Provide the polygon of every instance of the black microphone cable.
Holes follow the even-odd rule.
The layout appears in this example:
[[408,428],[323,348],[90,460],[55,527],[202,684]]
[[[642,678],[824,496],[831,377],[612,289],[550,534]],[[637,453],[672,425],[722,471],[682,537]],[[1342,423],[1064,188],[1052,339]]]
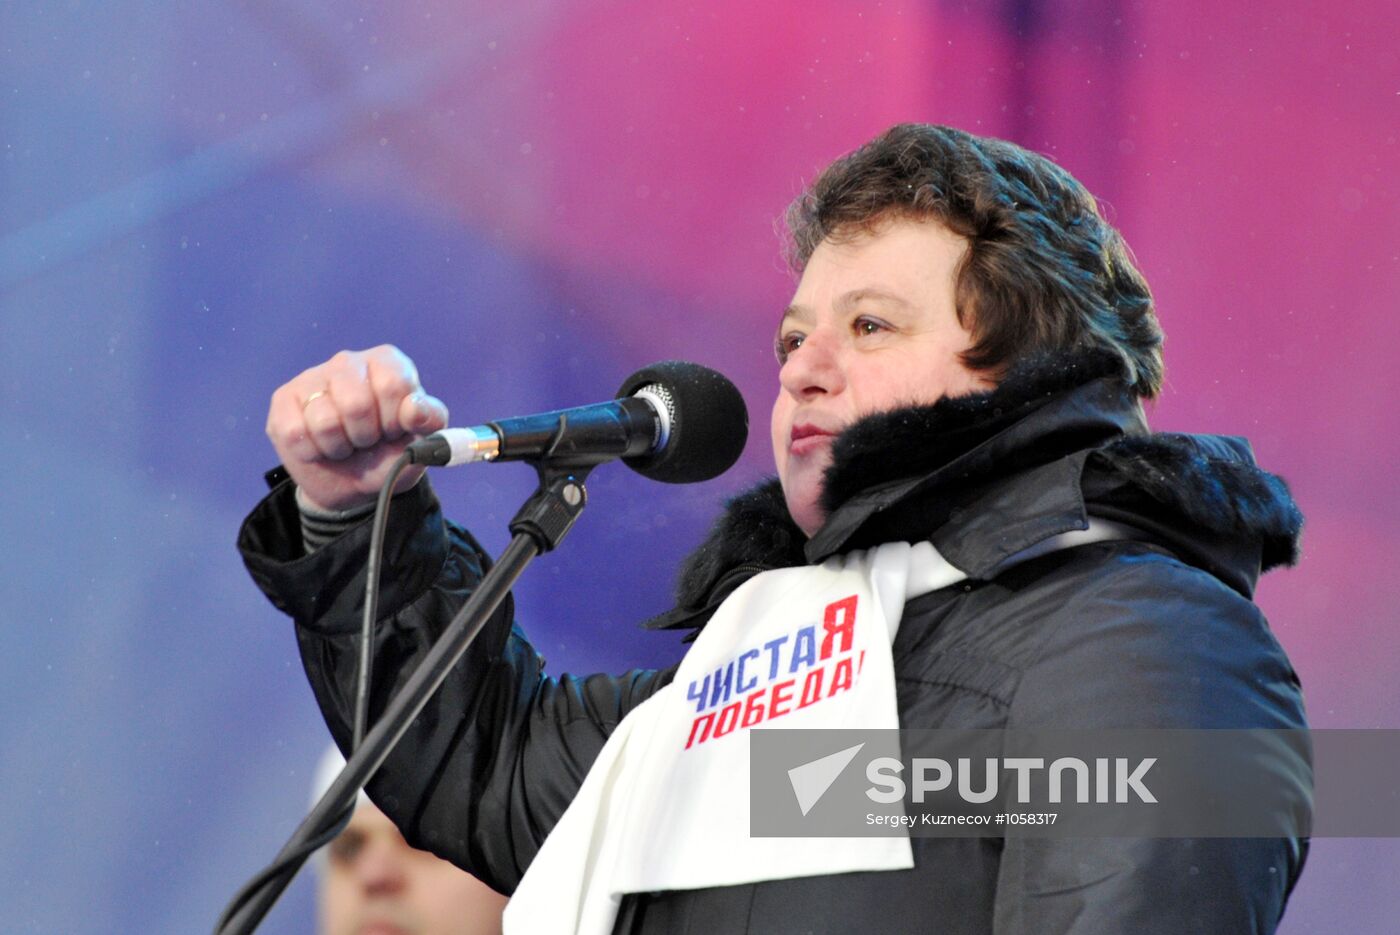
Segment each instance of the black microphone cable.
[[[370,545],[366,563],[364,606],[360,635],[351,752],[358,749],[368,729],[368,715],[373,659],[373,629],[379,601],[379,583],[382,571],[384,548],[393,489],[404,469],[413,462],[412,453],[405,451],[394,461],[378,495],[372,525]],[[229,923],[250,900],[267,885],[285,879],[288,884],[311,854],[338,836],[348,825],[355,812],[357,791],[329,821],[300,847],[282,855],[256,874],[236,893],[220,916],[215,929],[216,935],[224,933]]]

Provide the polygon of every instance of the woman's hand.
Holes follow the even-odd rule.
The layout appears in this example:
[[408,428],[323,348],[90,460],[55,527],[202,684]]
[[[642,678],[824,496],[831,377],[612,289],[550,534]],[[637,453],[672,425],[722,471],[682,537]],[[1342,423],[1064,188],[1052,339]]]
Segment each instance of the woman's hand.
[[[383,345],[364,351],[341,351],[327,361],[302,372],[272,393],[266,431],[282,463],[297,485],[306,506],[329,511],[343,511],[374,500],[394,460],[413,439],[444,429],[449,414],[444,403],[422,390],[415,364],[395,346]],[[425,468],[411,465],[402,473],[394,492],[406,490],[418,481]]]

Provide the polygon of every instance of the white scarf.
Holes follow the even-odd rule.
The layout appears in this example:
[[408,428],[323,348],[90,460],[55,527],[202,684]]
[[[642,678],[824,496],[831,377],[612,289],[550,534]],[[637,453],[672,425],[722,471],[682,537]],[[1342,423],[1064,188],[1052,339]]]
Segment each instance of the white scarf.
[[[505,932],[609,935],[623,894],[736,885],[768,880],[913,867],[908,836],[856,838],[758,838],[750,836],[748,728],[899,728],[891,647],[907,600],[967,578],[928,543],[897,542],[828,559],[824,564],[767,571],[745,582],[716,610],[679,666],[674,680],[632,711],[615,728],[567,810],[549,834],[506,908]],[[1012,558],[1019,559],[1095,539],[1121,537],[1121,532],[1096,521],[1089,531],[1064,534]]]
[[750,837],[748,727],[898,728],[891,647],[906,599],[965,578],[927,543],[887,543],[873,550],[831,558],[821,565],[767,571],[742,584],[717,610],[683,660],[673,681],[627,715],[611,735],[568,809],[551,832],[507,906],[506,932],[610,933],[624,893],[723,886],[784,878],[913,867],[908,836],[843,839]]

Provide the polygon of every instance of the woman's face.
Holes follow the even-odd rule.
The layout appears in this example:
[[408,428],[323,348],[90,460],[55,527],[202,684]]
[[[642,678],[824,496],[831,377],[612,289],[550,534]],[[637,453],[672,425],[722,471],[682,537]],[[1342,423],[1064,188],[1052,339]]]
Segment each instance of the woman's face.
[[781,386],[773,408],[771,427],[775,461],[790,515],[809,536],[825,521],[818,505],[823,473],[830,462],[833,437],[862,415],[993,388],[995,384],[965,367],[958,355],[972,346],[972,336],[959,322],[955,311],[954,274],[968,242],[937,222],[896,219],[842,243],[822,242],[813,252],[776,334]]

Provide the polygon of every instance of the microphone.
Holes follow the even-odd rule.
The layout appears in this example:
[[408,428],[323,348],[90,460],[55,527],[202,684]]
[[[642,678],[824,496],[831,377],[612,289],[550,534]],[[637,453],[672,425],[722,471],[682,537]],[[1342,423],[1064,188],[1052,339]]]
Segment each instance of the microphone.
[[522,460],[547,463],[560,467],[591,467],[617,458],[648,478],[669,483],[690,483],[716,478],[735,463],[747,440],[748,416],[742,396],[732,382],[718,372],[694,363],[668,360],[639,370],[624,381],[614,400],[574,408],[505,419],[466,428],[449,428],[411,443],[407,449],[414,464],[450,466],[480,461]]

